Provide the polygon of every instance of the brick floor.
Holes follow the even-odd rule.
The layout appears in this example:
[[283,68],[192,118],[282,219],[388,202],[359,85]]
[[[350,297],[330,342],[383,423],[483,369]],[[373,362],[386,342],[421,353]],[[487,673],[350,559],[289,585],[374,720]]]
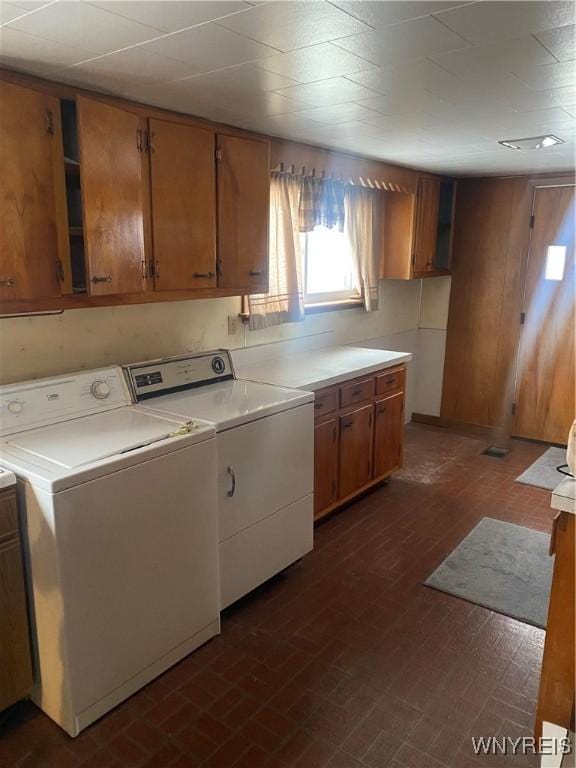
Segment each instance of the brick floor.
[[21,703],[0,717],[0,765],[4,768],[229,768],[461,768],[538,765],[536,757],[474,757],[471,748],[471,735],[531,735],[544,635],[543,631],[422,586],[423,581],[483,515],[546,531],[551,527],[550,492],[513,483],[513,479],[541,453],[543,447],[517,441],[508,457],[500,460],[480,455],[487,442],[430,427],[408,426],[405,469],[383,487],[320,525],[316,532],[315,550],[308,557],[224,613],[221,634],[72,740],[30,703]]

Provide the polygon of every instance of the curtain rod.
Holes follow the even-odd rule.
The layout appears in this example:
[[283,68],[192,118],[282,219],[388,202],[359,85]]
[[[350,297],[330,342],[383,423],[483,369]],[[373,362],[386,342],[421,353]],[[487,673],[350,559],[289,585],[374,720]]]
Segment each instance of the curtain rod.
[[358,182],[350,178],[345,179],[342,173],[338,177],[332,172],[328,177],[323,169],[318,177],[315,168],[311,168],[311,173],[307,173],[306,166],[302,166],[300,172],[297,172],[294,164],[287,166],[289,170],[287,170],[283,161],[271,172],[303,178],[315,179],[319,181],[336,181],[354,186],[359,186],[376,191],[389,191],[396,192],[409,193],[412,191],[401,185],[362,177],[358,177]]

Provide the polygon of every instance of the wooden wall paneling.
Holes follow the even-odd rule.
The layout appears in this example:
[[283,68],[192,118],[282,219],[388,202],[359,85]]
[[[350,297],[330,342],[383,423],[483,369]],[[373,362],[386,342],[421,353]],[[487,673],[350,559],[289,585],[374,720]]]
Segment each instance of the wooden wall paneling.
[[216,243],[216,198],[215,137],[212,131],[151,118],[149,125],[151,140],[151,188],[155,289],[162,290],[193,289],[197,287],[217,287]]
[[69,263],[67,247],[64,171],[61,136],[59,100],[55,97],[5,82],[0,82],[0,97],[2,104],[0,123],[0,157],[2,168],[0,175],[0,301],[21,300],[59,296],[68,286],[63,268]]
[[522,278],[525,260],[530,214],[530,194],[527,179],[472,179],[460,181],[456,209],[451,293],[448,324],[441,416],[444,420],[485,426],[502,427],[509,421],[515,365],[515,356],[520,322]]
[[265,293],[268,285],[268,215],[270,190],[269,143],[225,135],[217,135],[218,241],[219,263],[219,287],[243,289],[247,293]]
[[146,291],[149,272],[146,244],[150,212],[146,145],[147,121],[139,115],[79,96],[77,103],[84,233],[90,295],[136,293]]

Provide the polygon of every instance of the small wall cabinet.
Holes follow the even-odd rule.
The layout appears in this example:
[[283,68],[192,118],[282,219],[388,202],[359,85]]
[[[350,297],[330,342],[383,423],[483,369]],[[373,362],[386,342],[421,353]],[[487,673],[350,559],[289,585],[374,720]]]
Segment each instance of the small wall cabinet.
[[456,190],[454,180],[437,177],[419,176],[416,193],[384,192],[384,210],[381,240],[382,246],[380,270],[380,278],[408,279],[449,274],[451,264],[452,226]]
[[21,546],[18,526],[17,497],[15,488],[0,489],[0,677],[0,711],[27,696],[32,686],[32,673],[28,625]]
[[4,313],[224,295],[266,292],[268,284],[269,141],[219,133],[212,127],[196,125],[193,120],[143,107],[77,93],[70,97],[69,90],[62,98],[36,90],[0,80],[1,111],[6,115],[0,126],[0,152],[3,172],[0,177],[0,246],[2,253],[0,292]]
[[398,366],[316,392],[315,406],[315,519],[319,519],[389,476],[402,466],[404,420],[405,366]]

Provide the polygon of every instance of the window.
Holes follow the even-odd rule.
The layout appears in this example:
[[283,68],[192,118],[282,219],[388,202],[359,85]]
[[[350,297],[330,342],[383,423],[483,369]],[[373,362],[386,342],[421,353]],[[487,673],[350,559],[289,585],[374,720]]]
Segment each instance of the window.
[[318,224],[313,231],[300,234],[301,253],[303,262],[302,271],[304,278],[304,301],[305,305],[351,301],[359,301],[361,297],[355,286],[353,259],[348,238],[336,228],[328,229]]
[[560,245],[552,245],[547,247],[547,252],[545,270],[545,280],[561,281],[563,279],[565,266],[567,247]]

